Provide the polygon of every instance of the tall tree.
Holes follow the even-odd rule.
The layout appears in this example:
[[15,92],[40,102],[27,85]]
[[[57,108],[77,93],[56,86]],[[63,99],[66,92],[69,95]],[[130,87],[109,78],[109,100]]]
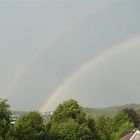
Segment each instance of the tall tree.
[[26,114],[21,117],[20,118],[17,122],[15,126],[15,140],[43,140],[45,135],[45,133],[43,121],[42,116],[37,112],[31,112],[27,114]]
[[120,127],[126,122],[131,122],[131,118],[128,117],[128,115],[121,111],[115,115],[113,119],[113,124],[112,125],[113,129],[112,127],[112,132],[118,132]]
[[73,119],[79,123],[83,123],[86,122],[86,115],[82,107],[80,106],[79,106],[78,102],[72,99],[71,99],[67,101],[65,101],[57,107],[53,114],[51,119],[53,123],[54,122],[57,123],[66,122],[70,119]]
[[86,124],[80,124],[72,119],[70,119],[66,122],[63,122],[59,124],[53,124],[50,130],[49,136],[50,134],[49,140],[91,140],[92,138],[91,130],[90,130]]
[[128,121],[124,123],[120,126],[118,131],[113,133],[113,131],[111,135],[111,140],[117,140],[122,137],[129,133],[130,131],[131,133],[134,127],[133,123],[129,121]]
[[123,113],[129,115],[127,116],[131,119],[133,123],[135,128],[138,128],[139,126],[140,120],[140,116],[139,115],[134,109],[130,108],[126,108],[122,110]]
[[11,116],[10,105],[8,104],[6,99],[0,99],[0,137],[4,139],[6,138],[6,135],[9,129],[11,120]]
[[92,118],[88,118],[87,121],[88,127],[91,131],[92,135],[92,140],[100,140],[100,138],[98,130],[96,127],[96,123],[94,119]]
[[51,125],[49,133],[49,140],[91,140],[93,137],[92,133],[89,127],[88,126],[86,118],[86,115],[83,109],[83,108],[78,105],[77,101],[71,99],[67,101],[65,101],[57,107],[52,116],[51,121]]
[[96,124],[96,126],[98,130],[99,135],[101,140],[111,140],[111,135],[112,131],[111,133],[112,129],[111,127],[112,123],[112,120],[111,119],[107,117],[102,116],[98,118]]

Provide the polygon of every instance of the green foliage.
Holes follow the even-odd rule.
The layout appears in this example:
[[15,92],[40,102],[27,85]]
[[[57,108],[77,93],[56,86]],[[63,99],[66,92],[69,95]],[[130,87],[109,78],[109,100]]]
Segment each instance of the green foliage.
[[91,130],[92,134],[92,140],[100,140],[100,137],[98,133],[98,129],[96,127],[96,123],[94,119],[92,118],[88,118],[87,121],[88,128]]
[[9,109],[10,107],[6,100],[2,99],[0,99],[0,140],[117,140],[121,137],[130,132],[135,128],[140,126],[140,113],[135,111],[136,110],[126,108],[120,111],[114,116],[107,117],[101,116],[96,116],[96,119],[91,118],[87,118],[87,117],[83,109],[76,101],[72,99],[65,101],[57,107],[52,116],[46,121],[44,120],[48,117],[46,116],[42,116],[37,112],[30,112],[20,116],[21,112],[16,112],[19,117],[19,118],[16,123],[17,124],[11,125],[11,113]]
[[123,110],[124,109],[128,108],[132,108],[134,110],[138,110],[140,115],[140,104],[125,104],[127,105],[117,106],[110,107],[100,108],[84,108],[84,110],[88,116],[93,117],[93,116],[96,117],[104,116],[107,117],[112,117],[118,113],[119,112]]
[[128,116],[132,121],[134,125],[135,128],[138,128],[139,127],[140,117],[140,116],[134,109],[130,108],[127,108],[122,110],[123,113],[128,115]]
[[77,101],[76,101],[72,99],[71,99],[67,101],[65,101],[57,107],[52,116],[52,119],[51,119],[53,123],[59,123],[66,122],[70,119],[74,119],[77,122],[81,124],[82,123],[86,122],[86,115],[83,109],[83,108],[78,105]]
[[124,131],[128,130],[132,130],[134,127],[134,125],[131,119],[127,114],[122,111],[121,111],[113,117],[109,118],[107,117],[103,117],[103,116],[98,118],[96,123],[99,135],[101,140],[118,140],[120,136],[121,136]]
[[112,129],[111,125],[112,127],[112,119],[111,119],[107,117],[101,116],[103,117],[100,117],[97,119],[96,126],[98,130],[98,134],[99,134],[101,140],[110,140],[111,136],[110,138],[112,130]]
[[16,140],[15,135],[15,130],[14,126],[11,126],[6,136],[6,140]]
[[77,101],[70,99],[72,100],[65,101],[57,107],[52,116],[50,124],[51,125],[49,133],[49,139],[52,140],[89,140],[93,139],[93,135],[91,130],[88,126],[86,118],[86,114],[84,113],[83,108],[78,105]]
[[5,138],[10,126],[11,118],[10,106],[9,105],[7,102],[8,101],[4,99],[0,99],[0,134],[1,140],[2,138],[5,139]]
[[117,140],[122,137],[128,132],[131,132],[132,131],[134,127],[133,123],[132,123],[128,121],[124,123],[123,123],[117,132],[113,133],[112,132],[111,138],[112,136],[112,140]]
[[88,128],[86,124],[82,124],[81,126],[78,122],[76,122],[72,119],[71,119],[66,122],[60,123],[59,125],[55,124],[53,124],[53,125],[50,132],[50,138],[48,139],[55,140],[91,140],[92,136],[90,129]]
[[127,122],[131,122],[131,119],[128,117],[129,116],[121,111],[119,113],[114,116],[113,121],[113,125],[112,123],[113,128],[112,131],[115,132],[119,131],[119,129],[123,124]]
[[37,140],[42,140],[44,137],[45,133],[44,129],[43,120],[40,114],[36,112],[33,112],[26,114],[21,117],[20,118],[17,122],[15,126],[15,139],[18,140],[32,140],[30,139]]

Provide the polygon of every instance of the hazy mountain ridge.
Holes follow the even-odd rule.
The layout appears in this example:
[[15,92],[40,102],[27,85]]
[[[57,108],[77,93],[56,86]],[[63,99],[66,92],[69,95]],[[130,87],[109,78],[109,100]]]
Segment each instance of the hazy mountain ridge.
[[[140,110],[140,104],[133,103],[131,104],[122,105],[118,106],[114,106],[101,108],[94,108],[84,107],[84,111],[86,112],[87,116],[96,116],[94,117],[99,116],[112,116],[119,112],[121,110],[127,108],[133,108],[135,110]],[[15,115],[20,116],[25,113],[29,113],[25,111],[12,111],[12,114]]]
[[89,107],[84,108],[85,112],[86,112],[87,116],[113,116],[114,115],[123,109],[127,108],[131,108],[135,110],[139,110],[140,108],[140,104],[131,103],[133,104],[129,104],[117,106],[108,107],[102,108],[87,108]]

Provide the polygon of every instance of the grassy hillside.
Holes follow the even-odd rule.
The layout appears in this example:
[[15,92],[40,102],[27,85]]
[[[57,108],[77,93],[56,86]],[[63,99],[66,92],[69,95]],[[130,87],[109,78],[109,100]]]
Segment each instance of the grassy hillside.
[[127,105],[117,106],[102,108],[84,108],[85,112],[86,112],[87,116],[96,116],[94,117],[99,116],[113,116],[114,115],[121,110],[125,108],[133,108],[135,110],[140,110],[140,104],[125,104]]

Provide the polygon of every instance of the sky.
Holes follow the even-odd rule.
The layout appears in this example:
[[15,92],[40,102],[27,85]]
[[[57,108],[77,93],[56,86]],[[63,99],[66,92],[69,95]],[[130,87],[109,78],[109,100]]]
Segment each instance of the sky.
[[102,107],[118,105],[130,103],[139,103],[140,78],[139,74],[140,68],[140,27],[139,29],[140,21],[139,17],[140,13],[140,1],[138,0],[83,0],[4,0],[0,0],[0,41],[0,97],[8,99],[11,106],[12,110],[37,110],[46,111],[53,110],[61,101],[71,98],[76,99],[82,106],[93,107]]

